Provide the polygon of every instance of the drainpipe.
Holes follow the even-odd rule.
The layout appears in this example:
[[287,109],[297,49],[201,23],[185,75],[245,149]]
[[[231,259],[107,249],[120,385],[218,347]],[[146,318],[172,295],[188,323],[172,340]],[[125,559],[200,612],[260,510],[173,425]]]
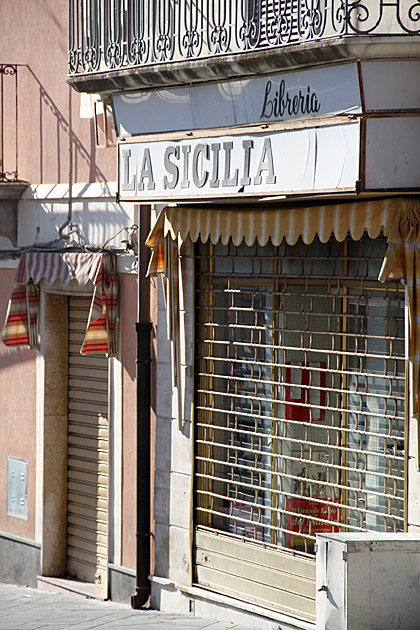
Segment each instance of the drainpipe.
[[72,133],[73,135],[72,126],[72,92],[73,88],[69,84],[68,89],[68,139],[69,147],[68,149],[69,153],[69,173],[68,177],[69,183],[68,210],[66,220],[58,229],[58,233],[60,238],[67,241],[70,239],[69,234],[64,234],[63,231],[71,222],[72,218],[73,192],[73,144]]
[[140,608],[147,603],[150,593],[150,477],[151,473],[150,466],[150,409],[151,397],[150,393],[151,377],[151,352],[150,345],[152,325],[150,321],[150,299],[149,280],[146,276],[149,254],[144,244],[150,229],[150,218],[151,206],[141,205],[139,212],[138,290],[139,294],[139,320],[136,324],[137,339],[137,478],[136,573],[136,587],[131,599],[131,604],[134,609]]

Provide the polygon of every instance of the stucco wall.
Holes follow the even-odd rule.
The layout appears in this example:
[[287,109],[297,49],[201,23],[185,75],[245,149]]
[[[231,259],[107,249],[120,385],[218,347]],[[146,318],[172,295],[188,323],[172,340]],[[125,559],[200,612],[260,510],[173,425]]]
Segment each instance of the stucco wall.
[[[19,123],[19,178],[32,183],[68,182],[69,146],[69,87],[66,83],[68,50],[68,0],[46,0],[40,1],[15,0],[0,3],[0,22],[3,26],[0,42],[0,63],[22,64],[18,69]],[[96,149],[93,120],[80,118],[80,95],[72,90],[72,141],[74,153],[74,181],[84,182],[116,180],[116,148]],[[6,143],[13,145],[14,137],[12,130],[14,123],[14,111],[10,111],[7,127]],[[9,148],[14,155],[14,146]]]
[[[35,366],[36,358],[36,351],[19,348],[9,348],[0,343],[0,490],[0,531],[35,541],[35,453],[36,435],[35,392],[36,378]],[[7,516],[7,479],[8,457],[14,457],[28,461],[28,520]],[[8,301],[13,284],[14,269],[8,269],[0,268],[0,327],[2,327],[5,319]]]
[[[113,182],[100,184],[81,184],[73,186],[72,223],[78,226],[72,237],[76,242],[102,244],[110,239],[110,246],[125,248],[121,241],[127,238],[127,232],[122,228],[128,228],[135,223],[135,213],[133,204],[117,204],[115,200],[116,186]],[[18,245],[23,246],[52,241],[57,238],[60,226],[64,224],[68,211],[68,185],[51,185],[29,186],[23,194],[18,207]],[[127,264],[132,267],[133,259],[127,256]],[[118,264],[123,263],[122,256],[118,256]],[[4,243],[5,248],[11,246]]]

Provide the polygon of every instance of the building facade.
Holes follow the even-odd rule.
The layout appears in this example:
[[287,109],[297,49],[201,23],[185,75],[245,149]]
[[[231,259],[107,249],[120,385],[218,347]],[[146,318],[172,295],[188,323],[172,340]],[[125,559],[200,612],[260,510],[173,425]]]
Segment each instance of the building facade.
[[[117,161],[116,202],[109,194],[109,208],[98,207],[98,218],[126,212],[119,226],[129,229],[140,215],[137,406],[140,411],[136,451],[130,433],[116,434],[113,448],[119,448],[111,484],[117,498],[106,514],[122,516],[113,521],[120,554],[108,555],[108,576],[132,575],[125,551],[137,557],[135,606],[146,600],[149,572],[153,607],[245,623],[260,628],[350,627],[334,593],[345,588],[344,582],[328,583],[321,555],[316,555],[317,536],[380,541],[384,545],[412,540],[420,525],[419,505],[417,291],[418,162],[420,97],[417,79],[420,63],[416,7],[399,2],[391,6],[379,1],[328,4],[255,0],[179,3],[170,0],[70,1],[68,82],[74,94],[92,95],[97,135],[109,140],[111,123],[115,124],[116,148],[103,149]],[[108,390],[124,420],[133,410],[132,384],[111,379]],[[54,324],[46,319],[34,370],[56,365],[45,358],[56,349]],[[389,617],[395,625],[414,608],[402,601]],[[121,298],[120,314],[127,325],[133,312]],[[137,492],[123,482],[138,468]],[[114,363],[128,371],[124,357],[108,359],[108,371]],[[121,243],[115,252],[124,289]],[[44,278],[40,282],[41,305],[49,299]],[[152,490],[152,513],[149,527],[149,454]],[[88,242],[107,243],[109,232]],[[399,574],[398,582],[411,585],[409,575]],[[87,203],[86,220],[96,226]],[[103,414],[95,400],[99,427]],[[339,609],[341,625],[331,625]],[[137,543],[124,541],[137,531]],[[137,510],[135,530],[129,521]],[[46,422],[46,411],[34,424]],[[69,563],[63,572],[76,572]]]
[[[0,83],[0,243],[1,329],[7,321],[0,350],[0,412],[2,431],[0,450],[0,580],[46,588],[69,588],[129,602],[134,589],[136,561],[135,454],[131,447],[136,435],[136,368],[137,274],[134,250],[137,219],[133,206],[116,205],[116,154],[110,129],[108,147],[90,98],[81,97],[66,84],[68,3],[3,2],[1,6]],[[92,326],[85,340],[88,318]]]
[[[157,217],[146,245],[153,250],[148,276],[162,275],[164,291],[157,294],[155,390],[151,409],[155,419],[152,602],[159,609],[189,611],[222,619],[228,617],[261,627],[330,627],[339,605],[334,603],[333,586],[316,577],[315,545],[317,535],[379,536],[384,543],[418,532],[417,420],[416,281],[415,264],[418,178],[417,151],[419,96],[415,78],[419,69],[417,33],[408,7],[386,7],[381,3],[312,5],[271,1],[180,5],[164,1],[127,3],[124,23],[119,13],[104,13],[103,30],[96,40],[76,20],[70,82],[79,90],[96,90],[112,98],[118,139],[119,198],[150,207]],[[96,55],[85,56],[90,42]]]

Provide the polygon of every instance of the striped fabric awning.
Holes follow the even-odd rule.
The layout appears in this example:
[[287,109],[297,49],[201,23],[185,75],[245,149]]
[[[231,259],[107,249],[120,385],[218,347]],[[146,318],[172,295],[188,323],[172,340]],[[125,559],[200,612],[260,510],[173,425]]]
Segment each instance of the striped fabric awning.
[[86,332],[81,350],[81,354],[104,353],[111,355],[116,354],[116,331],[118,284],[113,257],[109,254],[85,253],[30,252],[23,254],[16,271],[14,287],[10,298],[6,321],[1,336],[3,343],[8,346],[27,346],[33,348],[38,346],[39,285],[43,278],[49,286],[59,279],[64,287],[74,279],[81,287],[91,282],[93,286],[93,294]]
[[[210,240],[214,244],[220,241],[225,244],[231,239],[236,246],[243,242],[250,245],[257,241],[264,246],[270,238],[274,246],[279,244],[285,239],[291,246],[301,237],[306,244],[311,243],[317,235],[322,242],[326,242],[332,237],[341,242],[349,235],[355,240],[360,240],[365,230],[372,239],[377,238],[381,233],[388,237],[388,247],[379,277],[381,282],[394,278],[404,280],[408,288],[409,316],[410,326],[409,335],[410,357],[413,361],[415,410],[419,418],[420,398],[420,291],[420,278],[417,282],[417,272],[420,268],[420,203],[418,199],[396,197],[390,198],[306,207],[266,209],[257,210],[181,207],[165,207],[159,215],[145,244],[152,249],[148,275],[165,274],[165,284],[172,283],[171,294],[176,294],[176,278],[168,277],[168,269],[174,269],[174,253],[167,243],[190,238],[193,242]],[[178,334],[177,299],[167,306],[171,311],[171,332],[174,339]],[[172,262],[168,264],[169,256]]]
[[244,242],[250,246],[257,240],[262,247],[270,240],[276,247],[285,239],[289,245],[294,245],[301,236],[306,245],[311,243],[317,235],[322,242],[327,242],[333,234],[338,241],[343,241],[349,233],[354,240],[359,240],[366,230],[371,238],[377,238],[381,232],[388,236],[403,204],[403,198],[390,198],[332,205],[254,210],[181,207],[167,207],[162,210],[145,243],[152,249],[152,256],[149,268],[149,274],[164,273],[164,241],[168,234],[174,241],[179,233],[181,240],[189,238],[194,242],[210,240],[214,244],[220,240],[225,245],[231,237],[235,246]]

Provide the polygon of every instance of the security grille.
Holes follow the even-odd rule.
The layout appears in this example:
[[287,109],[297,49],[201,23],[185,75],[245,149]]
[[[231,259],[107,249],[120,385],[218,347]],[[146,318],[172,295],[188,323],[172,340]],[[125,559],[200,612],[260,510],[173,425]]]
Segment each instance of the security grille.
[[383,285],[376,281],[386,248],[385,239],[336,242],[272,246],[239,246],[207,243],[197,245],[196,409],[195,516],[197,531],[222,532],[238,539],[248,539],[264,546],[313,554],[316,534],[322,532],[349,531],[399,531],[404,529],[404,462],[405,388],[404,287],[396,282]]

